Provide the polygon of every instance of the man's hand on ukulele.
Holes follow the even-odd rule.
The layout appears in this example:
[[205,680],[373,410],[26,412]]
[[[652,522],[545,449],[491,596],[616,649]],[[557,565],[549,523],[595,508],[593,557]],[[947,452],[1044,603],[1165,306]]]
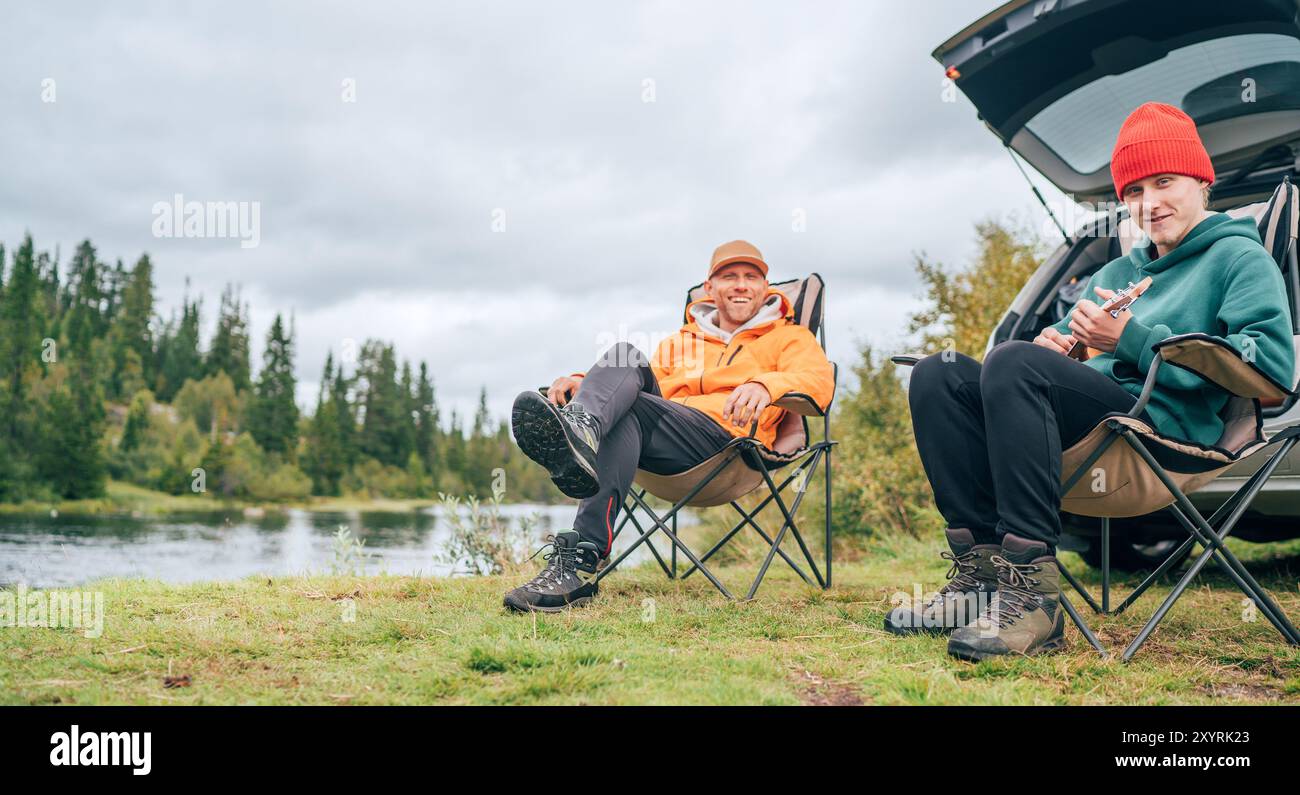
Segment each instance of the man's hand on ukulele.
[[[1107,311],[1101,309],[1099,305],[1088,299],[1081,299],[1075,308],[1069,327],[1075,337],[1091,348],[1106,352],[1114,352],[1124,328],[1131,316],[1130,311],[1121,311],[1116,318]],[[1114,296],[1114,291],[1098,287],[1093,289],[1103,302]]]
[[1075,341],[1074,337],[1069,335],[1063,335],[1054,328],[1048,326],[1034,341],[1035,344],[1043,346],[1063,354],[1068,354]]
[[556,406],[562,406],[571,400],[581,383],[581,379],[570,376],[561,376],[554,381],[547,391],[547,399]]
[[722,416],[725,421],[729,421],[736,426],[743,427],[756,419],[771,402],[771,397],[767,390],[762,384],[755,382],[748,382],[734,389],[724,405]]

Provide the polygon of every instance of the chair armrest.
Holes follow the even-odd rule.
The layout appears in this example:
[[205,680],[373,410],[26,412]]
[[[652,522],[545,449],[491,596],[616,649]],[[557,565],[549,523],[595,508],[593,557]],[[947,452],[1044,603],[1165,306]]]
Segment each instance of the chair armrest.
[[803,393],[796,393],[792,392],[785,395],[780,399],[771,404],[803,416],[822,416],[823,412],[813,398]]
[[914,366],[928,354],[922,353],[904,353],[894,355],[890,357],[890,361],[896,365],[905,366]]
[[1160,360],[1194,373],[1234,395],[1245,398],[1283,400],[1294,394],[1293,390],[1275,381],[1224,340],[1201,333],[1189,333],[1169,337],[1151,347]]

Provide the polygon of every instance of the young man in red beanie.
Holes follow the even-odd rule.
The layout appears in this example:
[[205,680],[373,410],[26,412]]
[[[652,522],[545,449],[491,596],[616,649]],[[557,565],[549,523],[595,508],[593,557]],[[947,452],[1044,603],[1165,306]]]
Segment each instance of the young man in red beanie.
[[[1060,574],[1055,555],[1060,528],[1061,455],[1109,412],[1129,412],[1141,392],[1155,344],[1174,334],[1202,332],[1225,340],[1278,382],[1291,383],[1294,369],[1291,324],[1282,274],[1261,244],[1253,220],[1208,211],[1208,190],[1216,174],[1191,118],[1174,106],[1148,102],[1135,110],[1122,125],[1110,162],[1115,190],[1146,237],[1127,255],[1108,263],[1092,276],[1081,300],[1067,317],[1032,341],[1009,341],[990,350],[982,365],[967,356],[930,356],[916,364],[908,392],[918,448],[946,528],[954,576],[935,598],[924,604],[897,607],[886,618],[886,628],[896,633],[949,631],[949,654],[967,659],[1046,652],[1063,647],[1064,615],[1060,605]],[[1215,444],[1224,426],[1219,414],[1230,396],[1190,371],[1164,367],[1142,418],[1163,433],[1205,445]],[[1098,306],[1116,290],[1149,277],[1152,281],[1140,300],[1114,317]],[[1076,339],[1097,352],[1082,363],[1067,356]],[[965,609],[974,604],[984,605],[982,612]]]
[[807,394],[825,411],[834,392],[833,369],[811,331],[795,322],[790,300],[767,282],[768,267],[757,247],[741,239],[721,245],[713,253],[705,285],[707,297],[688,305],[685,326],[662,342],[652,359],[625,342],[610,348],[587,373],[557,378],[544,398],[535,390],[519,394],[512,409],[512,427],[517,444],[526,455],[547,469],[560,491],[580,500],[573,530],[557,533],[544,571],[504,596],[509,610],[552,612],[586,604],[597,593],[596,583],[581,576],[594,574],[611,551],[614,524],[638,468],[661,474],[680,473],[711,457],[735,437],[752,435],[765,445],[772,445],[785,410],[771,404],[792,393]]

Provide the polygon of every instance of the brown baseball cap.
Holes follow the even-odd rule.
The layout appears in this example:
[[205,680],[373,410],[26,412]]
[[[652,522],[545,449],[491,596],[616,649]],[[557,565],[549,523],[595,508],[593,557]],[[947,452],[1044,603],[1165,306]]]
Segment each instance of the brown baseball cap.
[[713,253],[708,274],[709,279],[720,269],[734,263],[746,263],[751,264],[758,268],[766,278],[769,269],[760,252],[755,246],[745,240],[735,240],[718,246]]

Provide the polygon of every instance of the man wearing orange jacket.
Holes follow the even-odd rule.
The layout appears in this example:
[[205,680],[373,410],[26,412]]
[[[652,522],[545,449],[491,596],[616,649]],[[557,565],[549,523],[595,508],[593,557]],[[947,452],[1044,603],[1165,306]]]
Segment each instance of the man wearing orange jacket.
[[834,393],[833,369],[813,334],[795,322],[787,296],[768,285],[768,266],[755,246],[737,239],[714,250],[705,284],[707,297],[689,304],[683,328],[663,341],[651,359],[626,342],[611,347],[587,373],[556,378],[545,397],[533,390],[519,394],[512,409],[512,426],[517,444],[529,457],[546,468],[561,491],[580,500],[573,531],[556,533],[546,568],[532,580],[505,594],[505,606],[511,610],[552,612],[588,603],[598,588],[582,574],[594,574],[611,549],[614,523],[638,467],[661,475],[682,472],[713,456],[734,437],[752,435],[770,447],[785,410],[770,404],[790,394],[807,394],[825,411]]

